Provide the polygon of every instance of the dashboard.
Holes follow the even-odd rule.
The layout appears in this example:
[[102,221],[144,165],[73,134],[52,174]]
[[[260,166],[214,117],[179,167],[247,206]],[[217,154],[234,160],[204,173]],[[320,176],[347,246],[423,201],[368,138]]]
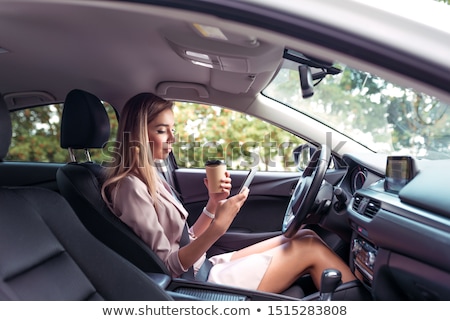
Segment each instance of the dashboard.
[[[340,187],[351,194],[347,208],[347,212],[352,234],[351,239],[350,266],[357,277],[371,293],[375,300],[450,300],[450,176],[449,171],[450,161],[430,161],[405,158],[391,158],[385,155],[372,156],[360,155],[344,155],[343,159],[348,165],[347,174]],[[387,184],[387,178],[391,184]]]

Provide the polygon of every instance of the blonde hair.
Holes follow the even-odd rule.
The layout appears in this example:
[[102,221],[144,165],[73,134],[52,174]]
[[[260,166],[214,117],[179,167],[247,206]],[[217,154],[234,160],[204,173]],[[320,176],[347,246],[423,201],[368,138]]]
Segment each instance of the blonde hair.
[[101,190],[102,197],[110,209],[114,208],[111,195],[112,192],[122,179],[128,175],[132,175],[136,176],[146,184],[148,191],[155,201],[157,201],[157,186],[158,174],[155,169],[154,161],[148,138],[148,124],[158,116],[163,110],[172,109],[173,103],[163,99],[151,93],[141,93],[134,96],[127,101],[120,115],[119,126],[117,134],[116,143],[119,151],[117,155],[110,166],[106,167],[106,179]]

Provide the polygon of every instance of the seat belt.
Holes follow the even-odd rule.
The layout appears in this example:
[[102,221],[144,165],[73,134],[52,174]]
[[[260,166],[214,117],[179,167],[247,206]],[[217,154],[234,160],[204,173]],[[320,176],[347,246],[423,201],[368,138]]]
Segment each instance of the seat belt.
[[[194,277],[194,273],[193,266],[192,266],[187,270],[189,271],[184,272],[181,277],[188,280],[207,281],[209,274],[210,271],[213,265],[206,257],[205,260],[195,275]],[[180,241],[180,248],[190,243],[188,228],[187,224],[185,224],[184,227],[182,235]]]
[[[183,230],[182,235],[180,241],[180,248],[190,243],[188,228],[187,224],[185,224]],[[189,271],[184,272],[181,277],[184,279],[193,280],[195,280],[193,266],[189,266],[191,267],[187,270]]]
[[208,279],[209,273],[213,265],[212,262],[205,258],[205,260],[200,268],[197,272],[195,276],[195,280],[200,281],[206,282]]

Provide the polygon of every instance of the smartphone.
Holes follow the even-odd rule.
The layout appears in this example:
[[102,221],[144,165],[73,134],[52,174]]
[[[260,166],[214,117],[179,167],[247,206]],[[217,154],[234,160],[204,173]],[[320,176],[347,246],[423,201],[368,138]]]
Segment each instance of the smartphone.
[[244,187],[249,187],[255,175],[256,175],[257,170],[256,166],[249,171],[249,172],[247,176],[243,182],[239,190],[239,193],[241,193]]

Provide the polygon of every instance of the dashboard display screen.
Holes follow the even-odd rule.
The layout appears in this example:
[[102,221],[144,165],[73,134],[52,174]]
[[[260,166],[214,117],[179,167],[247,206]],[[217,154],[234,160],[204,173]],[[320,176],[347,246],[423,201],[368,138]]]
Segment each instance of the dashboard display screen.
[[387,161],[386,169],[385,186],[385,190],[389,192],[398,193],[414,176],[414,169],[413,158],[406,156],[388,156]]

